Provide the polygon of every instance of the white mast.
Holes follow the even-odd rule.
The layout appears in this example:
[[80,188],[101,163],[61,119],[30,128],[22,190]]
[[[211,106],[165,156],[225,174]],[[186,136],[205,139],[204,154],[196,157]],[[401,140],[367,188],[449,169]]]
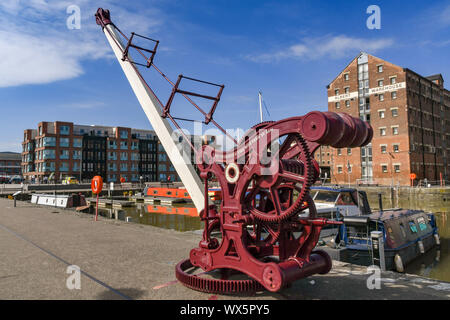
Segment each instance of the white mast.
[[205,197],[202,183],[190,160],[185,160],[172,137],[173,130],[168,121],[161,116],[160,102],[153,92],[148,88],[135,69],[130,58],[122,62],[123,51],[125,47],[113,24],[107,24],[104,28],[104,33],[115,54],[117,59],[123,70],[141,106],[150,122],[175,169],[191,197],[195,206],[199,212],[204,208]]
[[262,105],[262,94],[260,90],[258,94],[259,99],[259,103],[260,115],[260,122],[263,122],[263,118]]

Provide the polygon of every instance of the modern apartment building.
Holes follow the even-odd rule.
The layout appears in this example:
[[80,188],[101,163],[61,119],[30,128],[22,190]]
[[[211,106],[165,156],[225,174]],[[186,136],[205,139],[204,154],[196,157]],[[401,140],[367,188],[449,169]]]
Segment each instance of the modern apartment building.
[[21,175],[21,155],[20,153],[8,152],[0,152],[0,176],[5,177],[11,177],[17,175]]
[[[84,181],[89,180],[96,175],[101,175],[106,182],[119,182],[123,177],[127,182],[152,181],[181,181],[154,131],[119,127],[79,125],[68,122],[39,122],[37,130],[28,129],[24,131],[24,136],[22,158],[22,168],[25,179],[29,181],[44,182],[50,180],[60,181],[69,175]],[[210,136],[208,141],[215,141]]]
[[441,74],[425,77],[407,68],[401,67],[366,53],[361,53],[327,86],[328,94],[328,111],[343,112],[370,122],[374,130],[373,142],[366,147],[355,149],[331,149],[328,155],[322,150],[315,155],[322,168],[331,172],[332,182],[340,184],[362,182],[386,185],[410,185],[410,175],[414,173],[419,180],[437,181],[448,178],[450,171],[450,111],[450,92],[444,88],[444,80]]

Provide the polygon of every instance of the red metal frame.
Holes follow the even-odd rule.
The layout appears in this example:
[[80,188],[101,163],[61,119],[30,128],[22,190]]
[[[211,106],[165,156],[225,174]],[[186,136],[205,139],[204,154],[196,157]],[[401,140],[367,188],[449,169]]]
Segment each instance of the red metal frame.
[[[209,112],[207,113],[202,109],[196,105],[195,106],[205,117],[204,123],[208,124],[212,121],[213,115],[216,109],[217,105],[220,100],[224,87],[225,86],[201,80],[188,77],[179,74],[177,81],[173,87],[171,94],[164,108],[162,113],[162,117],[165,118],[170,114],[170,108],[173,102],[174,97],[176,93],[180,93],[186,96],[193,96],[214,101],[212,106]],[[179,89],[180,84],[182,79],[185,79],[201,83],[219,87],[220,88],[216,97],[209,96],[200,94],[193,92],[188,91]]]
[[[132,62],[132,63],[143,66],[149,68],[152,66],[155,54],[156,54],[157,48],[159,44],[159,40],[155,40],[132,32],[127,44],[127,45],[123,53],[122,61],[124,61],[128,59],[128,55],[130,47],[138,50],[142,52],[143,51],[147,52],[151,54],[150,57],[146,58],[146,63],[145,65],[140,63],[134,62]],[[141,47],[133,44],[132,41],[135,35],[136,36],[137,36],[150,41],[155,42],[154,48],[152,50]]]

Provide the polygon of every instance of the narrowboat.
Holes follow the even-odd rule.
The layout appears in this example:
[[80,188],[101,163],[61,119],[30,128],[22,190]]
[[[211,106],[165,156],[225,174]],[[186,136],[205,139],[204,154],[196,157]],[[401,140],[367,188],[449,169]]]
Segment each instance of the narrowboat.
[[395,209],[385,211],[375,212],[369,215],[348,217],[343,217],[343,224],[339,227],[339,231],[334,241],[336,250],[340,251],[338,255],[340,260],[354,264],[369,266],[373,264],[373,258],[371,234],[372,231],[378,231],[382,232],[384,243],[384,248],[385,264],[386,270],[395,270],[399,272],[404,272],[404,268],[415,259],[436,246],[440,245],[437,225],[433,214],[418,210]]
[[[144,196],[148,197],[169,198],[173,198],[182,199],[188,202],[192,200],[187,190],[183,188],[169,187],[153,187],[147,186],[144,190]],[[221,192],[220,188],[211,188],[208,192],[209,197],[214,201],[221,199]]]
[[[367,215],[371,213],[370,206],[368,202],[366,193],[353,188],[329,187],[317,187],[315,186],[311,188],[310,194],[315,204],[318,217],[323,218],[341,221],[345,217]],[[323,239],[336,236],[338,232],[338,226],[334,225],[330,225],[323,228],[321,234],[321,238]],[[309,211],[307,210],[300,214],[300,216],[309,216]]]

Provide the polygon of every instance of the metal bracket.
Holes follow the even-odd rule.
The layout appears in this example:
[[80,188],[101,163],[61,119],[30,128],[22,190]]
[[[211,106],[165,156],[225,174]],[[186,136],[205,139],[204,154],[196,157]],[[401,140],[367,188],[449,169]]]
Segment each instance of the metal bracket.
[[[150,68],[153,62],[154,57],[156,53],[158,45],[159,45],[159,40],[155,40],[132,32],[125,49],[123,52],[122,61],[128,60],[128,56],[130,47],[135,49],[139,51],[144,51],[151,54],[147,59],[145,64],[129,61],[137,65],[140,65],[145,67]],[[147,49],[136,45],[132,43],[134,36],[135,36],[151,41],[155,43],[153,50]]]
[[[178,79],[172,90],[171,94],[164,108],[162,113],[162,117],[165,118],[170,114],[170,108],[176,93],[180,93],[184,95],[193,96],[205,99],[214,101],[213,105],[208,113],[204,112],[201,108],[198,107],[199,111],[205,115],[205,124],[207,124],[213,119],[213,115],[216,109],[217,105],[220,100],[224,87],[225,86],[192,78],[181,75],[179,75]],[[185,79],[201,83],[219,87],[219,91],[216,97],[204,95],[193,92],[182,90],[178,88],[182,79]]]

